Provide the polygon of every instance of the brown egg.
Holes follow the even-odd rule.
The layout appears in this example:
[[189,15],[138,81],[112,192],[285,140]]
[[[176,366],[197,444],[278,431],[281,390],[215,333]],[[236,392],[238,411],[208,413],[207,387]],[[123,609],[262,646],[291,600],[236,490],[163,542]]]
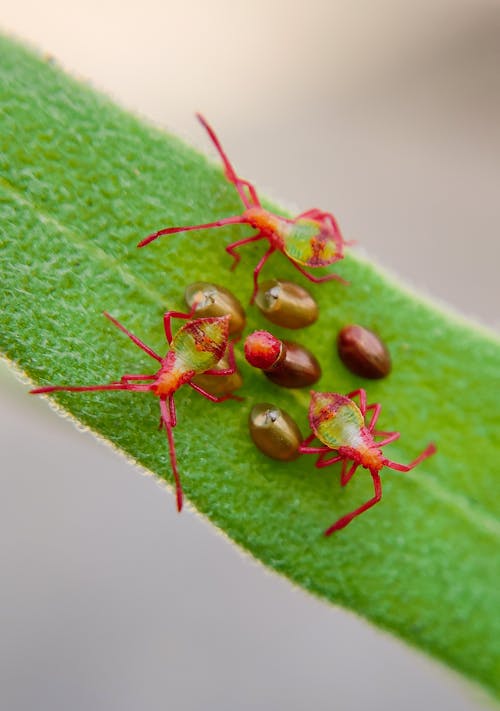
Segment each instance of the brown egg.
[[291,416],[283,410],[269,403],[260,403],[253,407],[249,416],[249,429],[251,437],[258,448],[265,454],[274,459],[285,461],[291,461],[299,457],[299,447],[302,441],[302,435],[297,425]]
[[[243,380],[239,370],[229,375],[218,376],[201,374],[194,377],[192,382],[201,387],[209,393],[218,397],[229,394],[238,389],[243,385]],[[229,360],[226,353],[217,365],[217,368],[222,370],[230,367]]]
[[255,303],[265,318],[275,324],[286,328],[295,329],[307,327],[316,321],[318,317],[318,308],[317,304],[309,292],[302,287],[289,281],[273,279],[263,282],[260,286],[256,296]]
[[379,379],[388,375],[391,370],[391,358],[387,347],[375,333],[359,325],[352,324],[343,328],[338,334],[337,345],[339,356],[346,367],[352,372],[363,377],[373,379]]
[[277,384],[289,388],[298,388],[310,386],[318,381],[321,376],[321,368],[316,358],[308,349],[294,342],[282,341],[266,331],[255,331],[246,338],[244,348],[246,360],[255,367],[262,369],[268,379]]
[[185,292],[185,301],[190,308],[197,300],[199,302],[195,312],[196,317],[217,317],[229,314],[231,318],[229,324],[229,336],[235,336],[240,335],[245,325],[246,319],[245,313],[241,304],[237,298],[226,288],[213,284],[205,282],[196,282],[186,287]]

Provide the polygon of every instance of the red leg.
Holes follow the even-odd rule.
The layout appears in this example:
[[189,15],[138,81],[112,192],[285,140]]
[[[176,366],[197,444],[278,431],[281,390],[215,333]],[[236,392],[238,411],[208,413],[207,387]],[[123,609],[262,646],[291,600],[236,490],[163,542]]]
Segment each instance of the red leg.
[[345,285],[349,285],[349,282],[336,274],[329,274],[319,277],[314,276],[308,272],[295,261],[289,257],[288,258],[296,269],[312,282],[315,283],[322,283],[327,281],[336,280],[344,284]]
[[380,501],[382,494],[381,483],[379,474],[375,471],[370,471],[373,480],[375,493],[374,497],[352,512],[344,516],[326,530],[323,535],[328,536],[332,534],[332,533],[341,529],[348,525],[352,520],[354,518],[373,506]]
[[332,451],[329,447],[325,446],[317,447],[310,447],[308,446],[316,437],[315,433],[311,433],[301,444],[299,447],[299,452],[303,454],[325,454]]
[[384,440],[376,442],[376,446],[379,448],[384,446],[396,440],[400,437],[400,433],[398,432],[394,432],[390,433],[385,433],[388,435]]
[[316,436],[314,432],[313,432],[303,441],[299,447],[299,452],[303,454],[317,454],[324,455],[327,453],[332,451],[330,448],[324,445],[317,447],[309,447],[309,446]]
[[243,401],[244,398],[232,394],[228,394],[223,396],[218,397],[211,394],[206,391],[199,386],[192,382],[188,382],[189,386],[198,392],[203,396],[212,402],[219,403],[230,399],[239,401]]
[[138,338],[135,336],[119,322],[107,312],[104,312],[104,316],[109,319],[112,323],[130,338],[136,345],[153,358],[160,362],[162,361],[162,358],[151,349]]
[[232,256],[234,261],[231,267],[231,272],[235,269],[241,259],[241,255],[235,252],[234,250],[246,244],[260,240],[265,237],[260,233],[259,234],[240,240],[229,245],[225,248],[226,252]]
[[341,476],[341,482],[340,482],[343,487],[347,485],[355,473],[359,465],[358,463],[353,463],[353,464],[348,471],[343,470]]
[[203,375],[209,375],[220,376],[231,375],[235,373],[237,369],[234,352],[234,346],[233,342],[229,342],[227,347],[228,355],[229,367],[224,369],[211,369],[204,372]]
[[390,431],[375,430],[375,425],[378,420],[382,407],[379,403],[375,403],[370,405],[365,409],[367,414],[370,410],[374,410],[373,411],[370,421],[367,425],[369,432],[374,436],[386,436],[392,438],[381,442],[377,442],[377,446],[383,446],[397,439],[401,434]]
[[120,383],[115,382],[107,384],[90,386],[47,386],[30,390],[30,394],[40,394],[65,391],[68,392],[81,392],[104,391],[114,391],[123,390],[139,392],[147,392],[151,390],[151,385],[147,384],[135,384],[119,382]]
[[366,391],[362,388],[351,392],[346,395],[347,398],[353,399],[358,396],[360,403],[359,408],[364,418],[367,412],[366,397]]
[[333,451],[329,447],[325,446],[319,447],[309,447],[305,445],[306,439],[305,442],[300,445],[298,451],[302,454],[323,454]]
[[[342,456],[338,455],[333,456],[328,459],[323,457],[328,453],[324,451],[318,458],[315,464],[316,468],[323,468],[329,466],[342,460],[343,458]],[[329,453],[333,450],[328,449]]]
[[370,432],[373,432],[376,423],[379,417],[382,408],[379,403],[373,403],[366,408],[365,414],[372,410],[373,410],[371,418],[369,423],[366,424]]
[[316,208],[313,208],[299,214],[295,219],[297,220],[303,218],[318,219],[316,218],[321,217],[325,214],[322,211]]
[[156,378],[156,375],[145,375],[125,374],[127,375],[123,375],[120,379],[121,382],[126,383],[130,381],[143,380],[152,380]]
[[336,244],[338,256],[335,261],[344,258],[343,249],[345,245],[353,244],[356,242],[347,242],[343,237],[336,219],[332,213],[325,213],[324,211],[317,209],[311,209],[301,214],[295,219],[306,218],[323,222],[328,221],[330,224],[332,231],[333,238]]
[[335,217],[330,213],[324,213],[323,218],[329,221],[332,227],[334,237],[338,250],[339,258],[343,258],[343,252],[344,246],[351,245],[355,244],[355,241],[346,241],[343,236],[341,232],[340,228]]
[[170,416],[171,427],[173,428],[175,427],[177,423],[176,412],[175,404],[173,395],[171,395],[168,399],[169,412]]
[[341,486],[342,486],[346,485],[343,483],[346,475],[346,472],[347,466],[350,460],[345,459],[343,462],[341,470],[341,481],[340,479]]
[[188,313],[173,311],[169,311],[164,314],[163,318],[165,335],[168,343],[170,345],[172,341],[171,320],[172,318],[176,318],[180,319],[187,320],[191,319],[195,313],[198,302],[195,301],[192,306]]
[[175,446],[172,430],[173,425],[170,419],[169,409],[165,399],[160,399],[160,408],[162,421],[166,432],[169,445],[170,460],[176,486],[176,492],[177,508],[179,512],[182,510],[183,500],[183,492],[179,474],[178,474]]
[[195,230],[207,229],[226,226],[226,225],[247,223],[246,217],[241,216],[233,216],[212,222],[191,226],[187,226],[166,228],[156,232],[144,238],[137,246],[139,248],[145,246],[163,235],[168,235]]
[[336,219],[332,213],[324,213],[324,217],[329,220],[333,230],[334,234],[334,238],[339,249],[339,253],[343,256],[343,248],[346,246],[352,246],[358,243],[356,240],[345,240],[341,232],[340,228]]
[[433,442],[421,453],[421,455],[408,465],[401,464],[385,459],[384,460],[384,465],[390,468],[398,471],[407,472],[411,470],[421,462],[429,457],[437,451]]
[[[224,164],[226,178],[235,185],[242,201],[246,208],[254,206],[260,206],[260,201],[252,184],[248,181],[239,178],[234,169],[220,143],[214,131],[203,116],[198,113],[197,117],[208,133]],[[244,186],[248,189],[250,196],[250,201],[245,193]]]
[[258,290],[258,278],[261,271],[265,263],[276,249],[272,244],[260,260],[253,272],[254,289],[250,300],[250,304],[253,304]]

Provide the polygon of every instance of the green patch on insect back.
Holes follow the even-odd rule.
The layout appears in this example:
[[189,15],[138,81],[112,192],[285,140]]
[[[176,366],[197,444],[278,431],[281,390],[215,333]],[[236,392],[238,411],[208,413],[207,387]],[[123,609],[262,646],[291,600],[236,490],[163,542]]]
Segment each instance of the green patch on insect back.
[[[447,663],[496,692],[500,689],[500,595],[496,565],[500,535],[498,469],[500,458],[499,339],[440,311],[396,285],[370,265],[349,255],[332,266],[350,285],[333,282],[311,286],[283,256],[276,252],[262,270],[262,281],[277,277],[309,287],[319,307],[319,319],[299,335],[324,368],[317,391],[347,393],[360,386],[359,378],[345,368],[336,355],[335,337],[345,323],[359,323],[380,335],[392,355],[392,375],[368,384],[368,400],[383,404],[379,427],[402,432],[399,440],[385,449],[389,458],[408,463],[432,440],[439,452],[410,473],[381,471],[384,494],[378,505],[327,539],[322,534],[326,526],[373,495],[370,473],[360,469],[347,488],[340,487],[340,464],[318,471],[311,456],[284,463],[269,459],[256,448],[248,433],[248,416],[253,404],[270,402],[290,414],[305,434],[309,393],[280,389],[245,363],[238,343],[238,360],[243,374],[245,402],[209,403],[187,386],[177,393],[176,449],[185,493],[193,504],[238,543],[268,565],[315,594],[349,608]],[[253,290],[253,270],[267,249],[267,242],[246,244],[234,279],[224,247],[255,233],[248,224],[168,236],[139,251],[137,241],[161,227],[204,223],[243,212],[240,200],[220,169],[177,140],[145,125],[10,41],[0,40],[0,206],[1,350],[38,384],[64,383],[85,384],[110,382],[125,373],[151,373],[151,360],[101,315],[108,310],[163,357],[167,349],[161,316],[167,308],[183,308],[183,288],[199,280],[229,286],[246,306]],[[158,431],[157,399],[128,392],[57,393],[56,400],[79,420],[129,454],[142,465],[172,483],[164,432]],[[267,326],[257,309],[247,309],[247,333]],[[290,335],[277,328],[279,339]]]
[[215,367],[225,353],[228,337],[229,325],[228,327],[229,317],[190,321],[179,330],[175,336],[173,341],[178,357],[189,367],[199,373]]
[[336,242],[331,239],[324,239],[321,230],[321,224],[316,221],[304,219],[299,219],[292,224],[287,235],[285,249],[285,253],[294,260],[304,265],[315,266],[321,266],[330,264],[337,258],[339,253]]
[[356,447],[361,444],[360,429],[364,424],[364,419],[359,409],[352,400],[332,393],[313,393],[311,408],[311,427],[321,442],[333,449],[340,447]]

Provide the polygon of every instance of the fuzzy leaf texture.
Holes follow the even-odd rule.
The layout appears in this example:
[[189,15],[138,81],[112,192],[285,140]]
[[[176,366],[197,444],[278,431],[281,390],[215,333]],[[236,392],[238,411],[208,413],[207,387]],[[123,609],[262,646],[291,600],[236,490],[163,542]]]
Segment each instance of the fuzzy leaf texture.
[[[187,498],[217,526],[258,559],[312,593],[349,608],[498,692],[500,681],[500,637],[498,547],[500,533],[497,476],[500,458],[499,343],[496,337],[446,313],[405,290],[363,260],[351,255],[334,268],[352,283],[349,288],[334,282],[311,287],[281,255],[272,255],[261,278],[283,277],[307,285],[319,302],[320,321],[292,337],[312,349],[324,368],[317,390],[344,392],[366,386],[369,402],[382,402],[381,429],[401,430],[401,439],[384,450],[391,459],[408,463],[433,439],[439,452],[408,474],[383,470],[383,502],[328,539],[321,534],[325,527],[372,496],[371,479],[362,468],[346,489],[339,487],[339,466],[317,471],[312,455],[279,464],[260,453],[248,438],[247,417],[253,403],[270,400],[290,412],[306,435],[308,392],[279,389],[243,361],[241,342],[237,347],[245,401],[212,404],[187,387],[177,392],[178,423],[175,434],[180,473]],[[166,236],[140,251],[135,248],[139,240],[160,227],[201,223],[242,212],[238,197],[217,166],[176,139],[143,123],[17,44],[3,38],[0,42],[0,177],[1,351],[37,384],[97,384],[117,379],[123,373],[155,372],[156,365],[101,315],[106,309],[159,353],[166,352],[161,316],[167,308],[183,308],[184,286],[202,279],[231,287],[245,305],[251,294],[251,272],[263,250],[262,243],[245,247],[235,276],[223,247],[251,230],[242,227]],[[158,430],[158,401],[151,394],[119,393],[58,394],[53,398],[73,416],[160,477],[171,481],[166,435]],[[351,321],[379,332],[391,351],[394,367],[389,379],[369,383],[347,372],[336,356],[334,341],[339,329]],[[248,308],[248,331],[269,326],[255,308]],[[275,334],[290,338],[290,333],[272,327]]]

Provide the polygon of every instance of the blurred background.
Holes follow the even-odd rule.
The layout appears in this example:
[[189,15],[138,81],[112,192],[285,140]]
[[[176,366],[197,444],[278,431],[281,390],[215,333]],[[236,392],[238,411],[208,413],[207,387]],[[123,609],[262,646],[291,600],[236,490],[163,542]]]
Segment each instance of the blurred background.
[[[192,114],[199,109],[211,120],[238,171],[262,191],[295,211],[319,206],[336,214],[347,239],[356,239],[369,256],[452,309],[497,330],[500,325],[498,280],[500,205],[500,4],[495,0],[375,0],[311,0],[292,4],[283,0],[153,2],[18,0],[0,11],[1,28],[49,53],[65,69],[115,98],[120,103],[210,153],[207,138]],[[483,694],[440,666],[350,614],[312,598],[244,556],[191,511],[177,516],[172,495],[67,421],[57,418],[40,399],[30,398],[4,366],[0,370],[0,445],[2,453],[0,512],[0,708],[17,711],[173,709],[177,711],[275,709],[446,709],[462,711],[491,707]]]

